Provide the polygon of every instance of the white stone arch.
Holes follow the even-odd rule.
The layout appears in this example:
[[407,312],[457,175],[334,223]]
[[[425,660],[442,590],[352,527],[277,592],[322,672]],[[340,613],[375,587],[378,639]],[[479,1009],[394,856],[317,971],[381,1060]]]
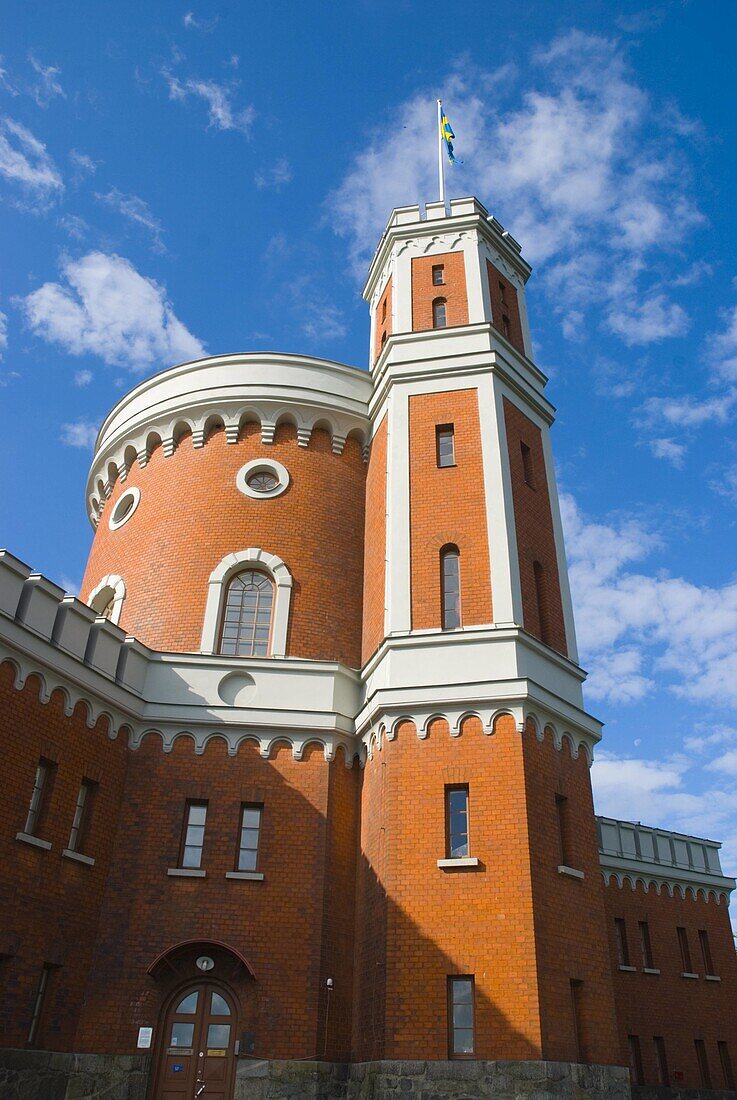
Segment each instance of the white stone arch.
[[[119,575],[110,574],[103,577],[90,593],[87,602],[92,609],[101,612],[109,599],[104,597],[106,590],[110,590],[113,595],[113,605],[109,621],[115,625],[119,623],[123,603],[126,593],[125,583]],[[96,601],[98,606],[95,606]]]
[[222,612],[222,603],[227,585],[233,575],[249,565],[262,570],[270,576],[275,586],[270,657],[285,658],[291,594],[293,581],[290,571],[282,559],[258,548],[249,548],[226,555],[211,574],[209,580],[200,652],[213,655],[217,653],[218,629]]

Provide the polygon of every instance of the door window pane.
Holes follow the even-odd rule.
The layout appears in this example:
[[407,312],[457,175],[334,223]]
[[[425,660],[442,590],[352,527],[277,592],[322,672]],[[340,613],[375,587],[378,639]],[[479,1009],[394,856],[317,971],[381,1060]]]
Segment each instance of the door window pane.
[[194,1023],[178,1022],[173,1022],[171,1031],[170,1044],[171,1047],[178,1047],[191,1048],[193,1043],[194,1027]]
[[175,1010],[176,1014],[193,1014],[197,1011],[198,995],[198,991],[193,991],[183,998],[179,1003]]
[[211,1002],[211,1015],[230,1016],[230,1009],[224,998],[218,992],[213,992]]
[[207,1049],[225,1049],[229,1046],[230,1029],[230,1025],[224,1024],[210,1024],[208,1027],[207,1042]]

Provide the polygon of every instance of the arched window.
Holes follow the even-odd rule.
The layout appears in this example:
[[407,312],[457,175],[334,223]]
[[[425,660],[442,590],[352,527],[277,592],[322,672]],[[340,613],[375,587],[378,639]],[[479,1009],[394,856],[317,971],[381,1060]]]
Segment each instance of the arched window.
[[117,575],[106,575],[90,593],[88,597],[88,605],[100,616],[107,618],[114,624],[119,624],[122,607],[125,596],[125,585],[121,577]]
[[443,328],[447,326],[447,314],[446,310],[447,302],[445,298],[435,298],[432,304],[433,328]]
[[441,605],[442,630],[452,630],[461,626],[460,583],[460,555],[458,547],[453,545],[448,545],[441,550],[440,557]]
[[233,575],[227,586],[220,637],[219,653],[223,655],[264,657],[269,653],[274,595],[274,586],[270,577],[258,570],[247,569]]

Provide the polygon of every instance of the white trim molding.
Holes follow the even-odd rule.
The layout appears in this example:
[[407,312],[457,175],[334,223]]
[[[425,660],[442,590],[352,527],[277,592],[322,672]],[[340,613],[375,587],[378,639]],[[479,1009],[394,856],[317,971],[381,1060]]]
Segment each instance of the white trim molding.
[[217,651],[218,629],[222,612],[222,602],[228,582],[237,571],[250,565],[266,572],[274,582],[275,592],[270,651],[270,657],[282,658],[286,656],[286,648],[292,585],[292,575],[283,560],[258,548],[250,548],[227,555],[211,573],[208,584],[208,591],[200,650],[204,654],[214,655]]
[[[281,495],[288,487],[290,480],[289,472],[283,464],[271,458],[265,459],[253,459],[240,468],[236,476],[236,486],[241,493],[253,499],[269,499]],[[249,477],[259,473],[269,473],[277,479],[277,485],[272,489],[263,491],[254,489],[249,485]]]
[[95,601],[106,589],[113,592],[113,605],[109,621],[115,625],[119,624],[123,603],[126,593],[125,583],[120,575],[109,574],[104,576],[90,593],[87,600],[88,606],[99,613],[105,605],[99,608],[95,608]]

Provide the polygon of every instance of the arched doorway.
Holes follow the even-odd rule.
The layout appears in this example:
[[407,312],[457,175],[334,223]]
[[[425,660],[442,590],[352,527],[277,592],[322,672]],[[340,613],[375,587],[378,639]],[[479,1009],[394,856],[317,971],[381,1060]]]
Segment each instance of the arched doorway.
[[237,1010],[235,998],[224,984],[203,979],[180,988],[169,1001],[163,1012],[159,1029],[158,1053],[153,1100],[231,1100],[233,1094],[237,1027]]

